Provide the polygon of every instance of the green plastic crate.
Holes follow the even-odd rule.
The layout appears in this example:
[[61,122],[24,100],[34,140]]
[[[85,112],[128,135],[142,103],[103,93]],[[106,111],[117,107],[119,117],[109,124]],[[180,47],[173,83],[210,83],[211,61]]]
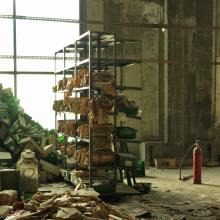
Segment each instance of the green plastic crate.
[[145,175],[145,162],[140,160],[138,160],[136,161],[136,165],[135,176],[138,177],[144,177]]
[[129,167],[131,168],[136,166],[137,161],[137,157],[131,154],[123,153],[117,153],[117,162],[119,167]]
[[117,134],[118,138],[123,139],[135,139],[136,137],[137,130],[135,129],[134,128],[121,126],[122,127],[117,127]]
[[122,112],[129,116],[136,116],[138,112],[138,109],[136,108],[130,108],[122,106],[120,107],[119,108],[119,112]]

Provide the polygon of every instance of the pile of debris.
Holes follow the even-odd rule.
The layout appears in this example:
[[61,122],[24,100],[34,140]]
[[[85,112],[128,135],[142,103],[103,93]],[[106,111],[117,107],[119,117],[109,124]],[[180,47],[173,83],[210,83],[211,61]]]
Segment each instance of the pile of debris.
[[[3,89],[3,87],[0,83],[0,167],[15,167],[16,163],[20,157],[21,153],[24,149],[31,149],[35,154],[36,158],[42,162],[41,167],[45,167],[42,170],[49,169],[53,164],[57,171],[59,169],[55,166],[58,163],[57,158],[57,153],[55,148],[56,142],[56,135],[53,130],[49,131],[43,128],[40,124],[36,122],[28,115],[27,115],[19,104],[19,100],[14,97],[11,89],[9,88]],[[52,178],[50,174],[54,176],[54,172],[50,173],[49,170],[49,178]],[[56,171],[55,174],[58,175],[61,173]],[[51,166],[48,168],[49,164]]]
[[108,219],[117,219],[132,220],[135,219],[123,210],[111,205],[106,204],[98,198],[94,196],[90,196],[78,195],[68,192],[60,194],[50,194],[36,193],[32,198],[32,199],[26,202],[17,202],[15,198],[16,192],[2,191],[1,195],[8,199],[0,200],[0,218],[4,218],[7,220],[18,220],[45,219],[60,219],[58,220],[67,219],[85,220]]

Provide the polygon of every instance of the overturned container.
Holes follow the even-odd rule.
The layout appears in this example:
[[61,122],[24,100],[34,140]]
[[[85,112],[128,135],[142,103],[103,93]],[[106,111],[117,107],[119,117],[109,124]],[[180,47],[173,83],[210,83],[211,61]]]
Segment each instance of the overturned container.
[[38,162],[36,158],[35,157],[35,153],[33,152],[29,149],[25,149],[21,154],[21,158],[20,159],[17,163],[17,170],[21,171],[20,172],[20,191],[26,193],[33,193],[38,191]]

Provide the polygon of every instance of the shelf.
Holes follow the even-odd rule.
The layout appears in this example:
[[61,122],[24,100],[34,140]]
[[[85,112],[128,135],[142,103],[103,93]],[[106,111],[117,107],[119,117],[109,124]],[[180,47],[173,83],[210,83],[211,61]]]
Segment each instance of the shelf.
[[[119,116],[118,113],[122,113],[125,114],[126,117],[129,118],[140,120],[143,118],[140,116],[139,116],[135,115],[137,116],[127,115],[123,112],[118,112],[117,114],[116,112],[116,116]],[[115,114],[113,112],[107,112],[107,115],[113,116]]]
[[[142,88],[140,87],[126,86],[116,86],[116,89],[119,90],[142,90]],[[84,86],[86,87],[81,87],[73,89],[72,91],[75,92],[73,91],[78,91],[89,90],[89,86]],[[58,90],[60,91],[55,91],[55,93],[64,93],[69,91],[67,90]],[[96,90],[96,88],[93,88],[93,90]]]
[[138,119],[136,120],[141,120],[143,118],[140,116],[136,116],[126,115],[127,118]]
[[132,143],[140,143],[144,141],[145,140],[137,139],[116,139],[117,142]]
[[[56,71],[55,70],[55,74],[63,73],[67,75],[69,71],[70,73],[71,71],[71,75],[72,75],[75,69],[75,63],[74,66],[70,66],[60,70]],[[87,65],[89,63],[90,59],[84,59],[86,60],[78,61],[76,65],[78,67]]]
[[[98,47],[102,49],[103,48],[114,46],[114,42],[117,45],[124,43],[138,43],[142,42],[140,40],[128,39],[127,39],[116,37],[114,33],[107,33],[96,31],[87,31],[76,39],[74,42],[64,47],[66,49],[68,48],[75,49],[75,43],[77,46],[77,50],[82,49],[84,49],[89,46],[89,34],[90,36],[91,41],[90,42],[90,46],[91,48],[95,47],[96,48]],[[60,50],[55,52],[56,54],[58,53],[62,53],[64,52],[64,48]]]
[[89,86],[85,86],[87,87],[82,87],[73,89],[73,91],[80,92],[87,90],[89,90]]
[[[73,92],[77,91],[75,92],[81,92],[87,90],[89,90],[89,86],[87,86],[83,87],[75,88],[71,91]],[[64,90],[60,90],[53,93],[59,93],[64,94],[62,93],[70,92],[66,89]]]
[[113,165],[107,165],[105,166],[91,166],[90,169],[95,169],[93,170],[100,169],[115,169],[115,166]]
[[75,141],[77,140],[77,142],[81,142],[80,141],[84,142],[89,143],[89,139],[83,138],[81,138],[77,136],[75,137],[68,137],[71,139]]
[[[96,180],[108,180],[108,181],[112,179],[111,177],[101,176],[91,176],[91,178],[93,181]],[[86,181],[87,182],[88,181],[89,183],[89,177],[77,177],[76,175],[76,178],[78,178],[85,182]]]
[[106,59],[100,58],[102,59],[92,59],[91,61],[91,65],[95,67],[93,68],[97,68],[97,66],[104,67],[115,67],[113,66],[120,67],[124,67],[130,65],[137,64],[135,63],[139,63],[142,61],[135,59],[114,59],[116,60],[112,59]]
[[56,117],[56,121],[57,119],[58,121],[61,120],[76,120],[76,114],[72,112],[55,112]]
[[90,59],[84,59],[86,60],[78,61],[76,64],[77,67],[84,66],[90,62]]
[[[86,114],[81,114],[67,111],[63,111],[59,112],[54,112],[58,115],[61,114],[59,115],[63,114],[75,116],[78,115],[84,116],[88,114],[84,113]],[[75,120],[74,118],[73,120]],[[69,120],[70,120],[70,119],[69,118]]]
[[95,165],[88,167],[77,167],[77,170],[86,170],[93,169],[91,170],[104,169],[109,169],[110,170],[115,169],[114,165],[99,166],[93,166]]
[[77,136],[73,137],[74,136],[70,136],[62,132],[55,132],[59,135],[63,135],[68,137],[68,139],[72,139],[72,141],[76,141],[77,139],[77,142],[81,142],[80,141],[84,142],[89,143],[89,139],[83,138],[81,138]]
[[[92,68],[93,69],[97,69],[97,67],[103,68],[108,67],[115,67],[113,66],[120,67],[125,67],[131,65],[138,64],[136,63],[141,63],[141,60],[135,59],[115,59],[117,60],[111,59],[106,59],[102,58],[98,59],[96,58],[92,58],[94,59],[87,59],[80,61],[76,63],[76,67],[83,67],[89,64],[89,61]],[[68,72],[72,72],[75,70],[75,66],[70,66],[72,67],[68,67],[61,70],[56,71],[55,74],[63,73],[68,74]]]
[[[124,86],[116,86],[116,89],[119,90],[135,90],[139,91],[143,89],[140,87]],[[84,86],[86,87],[81,87],[73,89],[72,92],[82,92],[86,90],[89,90],[90,89],[89,86]],[[54,92],[56,93],[64,93],[69,91],[67,90],[60,90],[58,91]],[[100,89],[97,87],[98,88],[93,87],[95,88],[92,88],[92,90],[96,90]]]
[[116,89],[119,90],[142,90],[142,88],[140,87],[126,86],[116,86]]
[[[63,74],[64,78],[65,76],[76,75],[82,69],[86,67],[89,69],[90,79],[92,79],[91,73],[96,70],[100,71],[108,69],[113,72],[114,82],[117,83],[117,77],[116,76],[118,69],[141,63],[141,59],[139,57],[136,59],[123,59],[123,48],[117,46],[126,46],[130,47],[135,46],[138,53],[139,45],[135,45],[135,43],[142,43],[138,40],[128,39],[121,39],[116,37],[115,33],[108,33],[93,31],[87,31],[70,44],[67,45],[57,52],[60,60],[61,55],[63,55],[64,68],[54,72],[56,74]],[[100,155],[108,153],[112,155],[114,161],[109,165],[100,166],[93,164],[92,156],[94,148],[92,147],[93,142],[92,133],[89,134],[89,138],[81,138],[77,136],[69,136],[63,133],[59,133],[66,136],[60,139],[66,140],[65,147],[67,142],[76,142],[76,147],[76,149],[81,146],[87,147],[91,161],[89,161],[88,167],[80,167],[80,164],[77,164],[78,170],[86,170],[86,177],[80,177],[74,176],[76,183],[73,179],[74,184],[83,182],[91,187],[95,180],[113,180],[115,186],[117,185],[116,177],[117,171],[116,173],[117,166],[116,162],[117,156],[116,152],[100,151]],[[88,90],[91,96],[94,90],[98,93],[104,91],[93,83],[93,79],[88,86],[73,89],[70,97],[83,97],[87,95]],[[118,82],[120,85],[116,86],[117,84],[113,87],[118,91],[128,90],[139,91],[143,88],[136,86],[124,86],[122,82]],[[73,117],[77,121],[78,116],[75,113],[62,111],[57,113],[58,116],[64,114],[64,120]],[[136,139],[118,139],[114,136],[113,141],[130,143],[139,143],[143,141]],[[111,176],[92,176],[97,174],[92,170],[99,170],[101,169],[108,171]],[[133,119],[141,119],[141,116],[133,115],[135,116],[126,115],[124,112],[122,116]],[[119,112],[114,111],[106,114],[109,115],[120,116]],[[81,114],[80,120],[88,120],[87,114]],[[113,125],[115,129],[118,126],[115,119]],[[122,53],[117,55],[118,49],[122,49]],[[66,64],[64,59],[72,61]],[[117,135],[113,131],[111,135]],[[58,91],[64,93],[69,91]],[[77,188],[81,185],[77,184]],[[124,193],[127,193],[127,188]],[[91,127],[90,128],[90,132],[92,132]],[[115,194],[115,187],[113,194]],[[78,141],[81,144],[77,144]],[[108,172],[102,172],[106,174]],[[66,168],[65,163],[64,166]]]
[[[55,71],[55,74],[59,74],[63,73],[67,74],[67,72],[72,72],[74,71],[75,67],[71,66],[72,67],[68,67],[60,70]],[[70,74],[72,75],[73,73]]]

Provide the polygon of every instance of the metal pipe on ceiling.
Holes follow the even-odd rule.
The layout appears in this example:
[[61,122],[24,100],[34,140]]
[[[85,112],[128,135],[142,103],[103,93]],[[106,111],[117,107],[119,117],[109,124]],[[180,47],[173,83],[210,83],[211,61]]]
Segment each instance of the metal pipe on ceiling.
[[104,21],[90,20],[68,19],[54,18],[40,17],[28,16],[16,15],[15,17],[12,15],[6,15],[0,14],[0,18],[10,19],[14,19],[31,20],[41,21],[60,22],[71,23],[75,23],[83,25],[91,24],[94,25],[116,26],[124,27],[149,28],[158,28],[162,29],[163,28],[169,30],[178,30],[205,31],[211,31],[215,30],[216,31],[220,31],[220,26],[201,26],[193,25],[179,24],[181,25],[175,24],[159,24],[141,23],[121,22],[120,23]]
[[[220,65],[220,61],[216,61],[204,60],[200,59],[198,60],[182,60],[168,59],[170,60],[164,59],[143,59],[142,57],[142,63],[148,63],[165,64],[171,64],[176,65],[174,64],[183,65],[188,64],[201,63],[205,63],[213,65]],[[40,60],[55,60],[55,57],[53,56],[24,56],[20,55],[15,58],[19,59],[23,59]],[[12,55],[0,55],[0,59],[14,59],[14,56]],[[62,57],[57,57],[56,59],[62,60],[64,58]],[[75,59],[73,58],[69,57],[65,59],[71,60]]]

